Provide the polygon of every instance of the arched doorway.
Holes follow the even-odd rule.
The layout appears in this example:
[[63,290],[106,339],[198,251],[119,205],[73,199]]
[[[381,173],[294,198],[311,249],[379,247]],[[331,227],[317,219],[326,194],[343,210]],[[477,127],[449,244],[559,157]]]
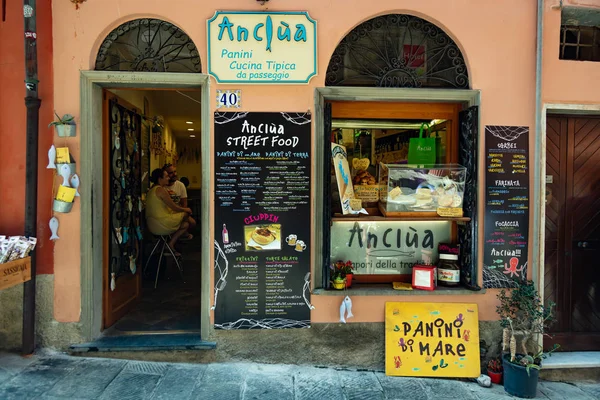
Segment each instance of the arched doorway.
[[343,38],[335,50],[329,62],[325,80],[326,86],[392,87],[401,88],[444,88],[469,89],[469,78],[466,63],[458,46],[442,29],[419,17],[403,14],[391,14],[373,18],[357,26]]
[[109,33],[101,45],[96,58],[95,70],[150,72],[169,72],[200,73],[202,68],[199,54],[195,45],[188,35],[176,26],[168,22],[157,19],[137,19],[124,23]]
[[[177,242],[177,248],[164,247],[161,239],[148,230],[145,221],[145,197],[150,185],[149,178],[152,170],[169,165],[168,172],[172,174],[175,167],[182,177],[183,164],[187,165],[186,175],[191,186],[183,188],[185,195],[173,186],[167,188],[174,202],[183,209],[193,209],[192,217],[198,222],[209,209],[201,209],[200,201],[208,187],[201,171],[207,171],[202,150],[210,147],[202,132],[207,132],[207,78],[201,74],[201,62],[197,48],[191,38],[179,27],[159,19],[136,19],[122,24],[108,34],[99,48],[91,77],[104,76],[111,71],[123,71],[101,85],[91,84],[101,90],[102,111],[97,120],[102,127],[102,138],[92,138],[94,153],[102,152],[101,161],[89,167],[99,175],[102,165],[101,200],[103,218],[98,239],[102,241],[102,258],[94,274],[102,274],[102,306],[101,329],[111,328],[104,335],[171,333],[198,333],[207,326],[200,312],[205,293],[201,291],[201,282],[206,281],[205,271],[199,266],[208,264],[199,260],[206,256],[199,251],[203,246],[200,227],[189,236],[189,242]],[[100,96],[93,93],[93,101],[99,101]]]

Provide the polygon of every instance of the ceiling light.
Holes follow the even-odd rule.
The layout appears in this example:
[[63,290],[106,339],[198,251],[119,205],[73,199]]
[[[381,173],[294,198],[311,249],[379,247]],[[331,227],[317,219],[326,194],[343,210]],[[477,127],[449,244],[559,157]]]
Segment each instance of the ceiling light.
[[194,128],[189,128],[186,130],[190,131],[194,131]]
[[186,124],[193,124],[193,121],[186,121]]
[[189,136],[190,138],[194,138],[197,136],[193,134],[190,134]]

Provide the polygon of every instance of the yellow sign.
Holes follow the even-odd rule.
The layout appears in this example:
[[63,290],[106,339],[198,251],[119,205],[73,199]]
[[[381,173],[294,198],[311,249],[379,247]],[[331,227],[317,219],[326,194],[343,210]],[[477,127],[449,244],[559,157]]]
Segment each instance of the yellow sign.
[[70,203],[74,201],[74,198],[76,194],[76,189],[60,185],[57,194],[56,199],[61,201]]
[[220,83],[302,84],[307,83],[317,74],[316,21],[310,18],[307,12],[265,12],[217,11],[208,22],[208,72]]
[[385,312],[386,345],[385,358],[385,368],[387,376],[461,377],[478,377],[480,373],[480,353],[478,323],[478,309],[476,304],[387,302]]
[[61,148],[57,148],[56,151],[56,162],[59,163],[70,163],[70,160],[69,151],[68,147],[63,147]]

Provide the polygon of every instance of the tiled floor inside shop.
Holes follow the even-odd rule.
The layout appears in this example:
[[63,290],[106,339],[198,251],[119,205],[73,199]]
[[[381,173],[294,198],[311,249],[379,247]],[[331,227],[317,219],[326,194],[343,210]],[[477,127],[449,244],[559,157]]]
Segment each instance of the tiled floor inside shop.
[[[153,257],[148,267],[149,272],[142,282],[143,295],[140,303],[131,311],[114,325],[104,332],[104,336],[115,336],[130,333],[145,333],[165,331],[182,332],[200,332],[200,319],[201,243],[199,234],[191,240],[179,242],[176,246],[178,250],[182,254],[183,282],[171,256],[163,258],[157,289],[154,289],[156,264],[158,264],[158,257]],[[149,246],[147,252],[151,251],[153,246]]]

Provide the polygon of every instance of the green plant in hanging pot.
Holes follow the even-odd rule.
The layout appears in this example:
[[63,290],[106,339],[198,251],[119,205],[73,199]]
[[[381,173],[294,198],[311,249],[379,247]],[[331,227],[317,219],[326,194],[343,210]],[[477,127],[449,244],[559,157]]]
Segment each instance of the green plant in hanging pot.
[[536,396],[539,371],[542,367],[542,360],[551,355],[559,346],[555,345],[548,351],[543,351],[538,342],[541,336],[550,336],[545,332],[554,320],[554,303],[550,302],[545,306],[532,281],[526,281],[519,284],[507,294],[506,290],[501,290],[497,297],[500,303],[497,307],[497,312],[500,316],[503,329],[503,352],[508,352],[503,355],[504,385],[505,391],[512,395],[524,398],[532,398]]
[[72,137],[76,136],[76,126],[73,115],[66,114],[61,117],[55,111],[54,113],[56,116],[57,120],[51,122],[48,126],[50,129],[53,125],[59,137]]

